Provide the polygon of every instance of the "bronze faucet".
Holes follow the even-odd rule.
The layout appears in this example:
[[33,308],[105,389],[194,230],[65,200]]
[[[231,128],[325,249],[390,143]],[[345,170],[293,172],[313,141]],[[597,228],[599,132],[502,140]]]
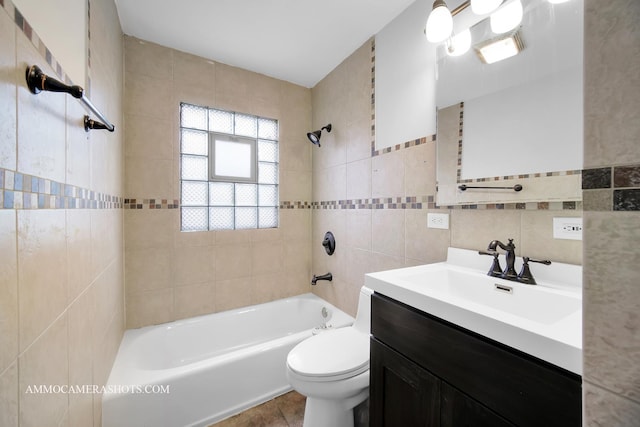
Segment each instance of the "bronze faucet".
[[[512,239],[508,239],[508,244],[505,244],[498,240],[494,240],[490,242],[486,251],[478,251],[482,255],[489,255],[493,256],[493,262],[487,275],[494,277],[499,277],[508,280],[517,281],[526,284],[536,285],[536,282],[529,268],[529,262],[540,263],[546,265],[550,265],[552,261],[546,260],[535,260],[528,257],[523,257],[523,264],[520,273],[516,273],[515,268],[515,246]],[[505,257],[507,265],[503,272],[498,259],[499,254],[497,250],[498,247],[506,251]]]

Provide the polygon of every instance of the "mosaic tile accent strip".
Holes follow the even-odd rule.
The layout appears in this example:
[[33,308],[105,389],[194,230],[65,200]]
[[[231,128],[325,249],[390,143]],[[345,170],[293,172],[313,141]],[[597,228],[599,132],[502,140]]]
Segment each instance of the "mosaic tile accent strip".
[[585,205],[584,209],[588,211],[640,211],[640,164],[635,164],[631,165],[625,165],[593,168],[584,170],[582,176],[582,181],[583,197]]
[[122,209],[124,200],[120,197],[97,192],[92,190],[43,178],[38,177],[0,168],[0,209]]
[[139,210],[144,209],[152,209],[156,210],[161,209],[177,209],[180,207],[180,203],[178,199],[146,199],[124,198],[124,209],[135,209]]
[[[181,207],[179,199],[162,199],[158,198],[154,199],[147,199],[125,198],[123,204],[124,209],[134,210],[151,209],[157,210],[162,209],[178,209]],[[282,201],[278,207],[280,209],[284,209],[288,210],[295,209],[312,209],[312,203],[307,201]]]
[[305,201],[284,201],[279,205],[279,209],[311,209],[312,207],[312,203]]
[[432,135],[428,137],[424,137],[417,139],[409,141],[389,147],[386,147],[382,149],[376,150],[372,146],[372,151],[371,156],[373,157],[384,154],[420,145],[430,142],[436,142],[436,135]]
[[434,194],[425,196],[397,197],[362,199],[334,200],[330,201],[316,201],[311,203],[312,209],[333,210],[372,209],[376,210],[381,209],[458,209],[489,210],[550,210],[554,211],[569,210],[582,210],[582,202],[570,201],[548,202],[506,203],[470,205],[441,206],[436,204],[436,198]]
[[[278,209],[287,210],[297,209],[302,210],[316,209],[327,210],[389,209],[442,209],[509,210],[582,210],[582,203],[573,201],[557,202],[536,202],[469,205],[441,206],[437,205],[435,195],[428,195],[424,196],[398,197],[318,201],[309,202],[305,201],[282,201]],[[123,202],[124,209],[133,210],[150,209],[154,210],[167,209],[180,209],[179,199],[140,199],[126,198]]]
[[371,40],[371,156],[373,157],[376,151],[375,146],[375,36]]

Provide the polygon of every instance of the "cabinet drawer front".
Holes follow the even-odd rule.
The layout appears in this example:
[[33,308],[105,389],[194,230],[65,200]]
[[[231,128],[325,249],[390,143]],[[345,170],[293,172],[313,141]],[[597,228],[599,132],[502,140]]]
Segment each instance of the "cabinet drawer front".
[[372,333],[374,337],[407,357],[476,400],[517,425],[527,427],[551,426],[568,427],[581,425],[581,382],[580,377],[515,350],[376,293],[372,297]]

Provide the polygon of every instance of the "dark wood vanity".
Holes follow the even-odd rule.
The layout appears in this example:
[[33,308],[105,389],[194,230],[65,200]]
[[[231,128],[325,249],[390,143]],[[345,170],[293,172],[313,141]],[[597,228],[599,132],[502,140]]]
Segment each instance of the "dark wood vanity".
[[573,373],[433,316],[380,294],[376,293],[372,296],[370,410],[370,427],[409,427],[413,426],[484,427],[520,426],[525,427],[579,427],[581,423],[581,377]]

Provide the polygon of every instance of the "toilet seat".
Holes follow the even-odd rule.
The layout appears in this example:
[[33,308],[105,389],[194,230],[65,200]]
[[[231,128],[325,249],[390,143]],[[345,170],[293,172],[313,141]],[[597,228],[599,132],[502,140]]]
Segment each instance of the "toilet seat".
[[291,350],[287,358],[287,365],[291,372],[302,379],[315,382],[334,381],[352,377],[367,371],[369,367],[369,335],[358,331],[351,327],[346,327],[317,335],[303,341]]

